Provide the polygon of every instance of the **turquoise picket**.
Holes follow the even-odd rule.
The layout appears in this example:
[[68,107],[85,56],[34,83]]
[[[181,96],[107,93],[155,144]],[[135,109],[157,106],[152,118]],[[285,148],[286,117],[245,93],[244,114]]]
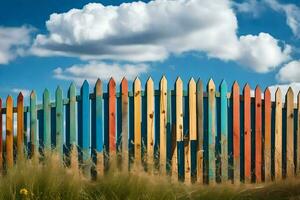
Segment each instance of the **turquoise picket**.
[[30,152],[31,156],[38,154],[38,148],[37,131],[37,115],[36,100],[36,96],[35,91],[32,91],[30,95]]
[[74,83],[72,83],[70,87],[68,92],[69,94],[69,114],[68,112],[69,118],[69,125],[68,123],[69,129],[69,140],[68,142],[71,146],[76,145],[76,87]]
[[96,112],[95,121],[95,125],[96,143],[96,148],[97,152],[103,152],[103,123],[102,104],[102,100],[103,96],[102,87],[102,83],[100,79],[98,79],[95,86],[94,90],[95,98],[95,108]]
[[214,184],[216,180],[216,163],[215,150],[215,146],[216,128],[217,130],[216,123],[216,106],[215,89],[215,85],[212,79],[210,79],[207,89],[208,93],[208,181],[210,184]]
[[228,103],[227,94],[228,90],[227,88],[227,84],[225,80],[223,80],[220,86],[220,91],[221,111],[221,123],[220,121],[221,127],[221,172],[222,182],[227,182],[228,180],[228,118]]
[[64,133],[64,125],[63,127],[64,122],[63,105],[63,93],[61,88],[59,87],[57,87],[56,92],[56,102],[55,106],[56,116],[56,130],[55,134],[56,138],[56,149],[63,157],[63,151]]
[[85,80],[81,88],[81,100],[80,104],[81,108],[81,121],[79,122],[80,124],[79,126],[81,129],[78,134],[82,134],[78,136],[81,138],[81,142],[79,139],[79,145],[82,149],[82,157],[83,161],[89,159],[90,153],[90,110],[89,91],[89,85],[87,81]]
[[43,95],[43,144],[45,149],[50,149],[51,147],[51,121],[50,116],[51,118],[50,105],[50,97],[48,89],[45,89]]

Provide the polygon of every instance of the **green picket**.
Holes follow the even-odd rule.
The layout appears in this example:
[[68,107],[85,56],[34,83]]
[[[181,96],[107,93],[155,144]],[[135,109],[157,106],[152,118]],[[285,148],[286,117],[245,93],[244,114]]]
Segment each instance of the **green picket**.
[[63,124],[64,120],[63,109],[63,93],[61,88],[59,87],[57,87],[56,92],[56,149],[59,153],[60,151],[61,156],[63,156],[63,147],[64,137]]

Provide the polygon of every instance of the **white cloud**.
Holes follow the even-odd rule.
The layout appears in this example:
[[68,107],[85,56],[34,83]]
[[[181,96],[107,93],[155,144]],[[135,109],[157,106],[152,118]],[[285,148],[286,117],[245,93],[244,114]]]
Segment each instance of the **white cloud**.
[[291,82],[300,82],[300,60],[294,60],[284,65],[279,71],[276,77],[278,81],[286,83]]
[[279,45],[277,40],[267,33],[261,33],[257,36],[253,35],[240,36],[240,50],[241,52],[238,61],[252,69],[257,72],[262,73],[270,71],[274,69],[279,65],[284,62],[290,59],[291,47],[287,44],[283,50]]
[[96,62],[94,61],[84,65],[74,65],[68,68],[64,69],[60,68],[61,67],[56,68],[53,72],[55,78],[62,80],[69,80],[74,81],[77,85],[81,85],[85,79],[91,83],[95,83],[98,78],[105,80],[109,80],[113,76],[116,81],[120,81],[124,76],[129,80],[133,80],[137,76],[149,72],[149,66],[144,64],[125,64],[121,66],[115,63],[113,64],[109,64],[102,62]]
[[11,93],[12,92],[16,94],[20,94],[18,93],[22,92],[24,98],[29,96],[31,92],[31,91],[27,89],[18,88],[15,88],[11,89]]
[[[104,6],[99,3],[89,3],[81,9],[73,9],[65,13],[57,14],[52,14],[46,24],[49,33],[45,35],[39,34],[36,38],[31,52],[40,56],[60,55],[65,56],[78,56],[82,59],[93,60],[103,59],[122,60],[134,62],[159,61],[166,59],[171,54],[177,55],[188,51],[204,52],[210,57],[226,60],[236,61],[257,72],[264,72],[273,69],[287,60],[290,50],[281,48],[276,40],[270,34],[260,34],[256,36],[248,35],[238,37],[236,33],[238,28],[236,16],[232,8],[232,2],[228,0],[155,0],[148,3],[141,2],[125,3],[118,6]],[[260,52],[270,49],[272,53],[265,57],[265,53],[257,55],[256,51]]]
[[236,8],[237,11],[241,13],[249,13],[253,15],[253,17],[258,17],[263,7],[261,4],[261,2],[259,2],[256,0],[249,0],[241,3],[238,3],[233,1],[232,3],[234,8]]
[[294,35],[299,38],[300,36],[300,8],[293,4],[282,4],[280,3],[276,0],[265,0],[266,3],[274,10],[278,12],[282,12],[285,13],[286,17],[286,22],[287,24],[291,29]]
[[30,44],[31,39],[30,34],[33,30],[32,28],[24,26],[20,27],[1,27],[0,25],[0,64],[7,64],[12,60],[21,55],[24,54],[24,48],[29,46]]

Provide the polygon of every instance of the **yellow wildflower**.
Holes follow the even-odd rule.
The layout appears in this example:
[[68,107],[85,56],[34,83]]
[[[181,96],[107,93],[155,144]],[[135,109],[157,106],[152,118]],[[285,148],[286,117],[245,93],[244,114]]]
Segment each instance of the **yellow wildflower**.
[[20,195],[22,195],[27,196],[29,192],[27,189],[23,188],[20,190]]

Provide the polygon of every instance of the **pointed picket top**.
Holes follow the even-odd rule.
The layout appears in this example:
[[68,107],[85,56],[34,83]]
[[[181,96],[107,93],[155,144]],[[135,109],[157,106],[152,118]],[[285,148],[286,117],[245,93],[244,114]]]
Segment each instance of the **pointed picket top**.
[[257,85],[255,89],[255,95],[261,95],[261,89],[259,85]]
[[251,90],[250,85],[247,83],[246,83],[243,90],[245,91],[243,92],[250,92]]
[[215,88],[215,84],[212,78],[210,78],[208,83],[208,87],[211,88]]
[[161,85],[167,82],[166,76],[162,76],[161,81],[160,79],[160,83]]
[[149,76],[147,80],[147,82],[153,82],[153,80],[151,76]]
[[287,92],[286,96],[293,95],[294,95],[294,93],[292,87],[289,87],[287,91]]
[[177,77],[175,84],[176,89],[177,88],[181,87],[182,88],[183,83],[181,78],[179,77]]
[[18,95],[17,100],[19,101],[23,101],[24,97],[21,91]]
[[89,88],[89,84],[87,80],[85,80],[82,85],[81,89],[85,88]]
[[300,101],[300,92],[299,90],[297,97]]
[[124,76],[121,81],[121,86],[128,85],[128,81]]
[[148,86],[153,87],[154,85],[154,83],[152,77],[150,76],[147,81],[146,84],[147,87],[150,87]]
[[139,78],[137,77],[136,77],[133,84],[134,84],[134,89],[139,89],[140,91],[141,87],[141,82]]
[[36,94],[34,90],[32,90],[30,94],[30,98],[32,99],[36,97]]
[[275,93],[275,101],[281,101],[282,95],[280,87],[278,87]]
[[57,86],[56,90],[55,94],[56,92],[56,96],[61,95],[62,95],[62,88],[59,86]]
[[202,87],[203,85],[203,83],[201,79],[199,78],[197,81],[197,87]]
[[189,80],[189,84],[196,84],[196,83],[193,77]]
[[116,85],[116,83],[113,77],[111,77],[108,83],[108,87],[115,87]]
[[227,89],[227,83],[225,79],[223,79],[220,85],[221,90],[222,89],[226,89],[225,88]]
[[48,96],[49,98],[49,90],[46,88],[43,93],[44,98]]
[[7,104],[10,103],[12,103],[13,99],[11,95],[8,95],[6,100]]
[[99,79],[98,78],[95,84],[94,91],[96,96],[98,96],[102,95],[102,81]]
[[271,96],[271,93],[269,87],[267,87],[264,92],[264,96]]

